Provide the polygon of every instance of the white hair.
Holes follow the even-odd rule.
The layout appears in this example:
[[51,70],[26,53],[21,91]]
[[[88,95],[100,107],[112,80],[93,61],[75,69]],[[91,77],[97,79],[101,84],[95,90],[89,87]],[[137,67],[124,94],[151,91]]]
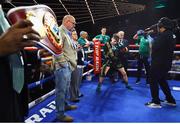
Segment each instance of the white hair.
[[119,31],[118,34],[124,34],[124,31]]
[[86,33],[88,32],[85,31],[81,31],[80,33],[80,37],[81,36]]
[[64,23],[66,20],[74,19],[75,21],[75,18],[71,15],[65,15],[63,18],[62,22]]

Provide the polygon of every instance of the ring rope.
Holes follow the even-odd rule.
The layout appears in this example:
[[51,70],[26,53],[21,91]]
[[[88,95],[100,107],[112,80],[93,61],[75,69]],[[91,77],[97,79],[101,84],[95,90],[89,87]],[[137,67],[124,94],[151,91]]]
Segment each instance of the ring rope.
[[[40,97],[33,101],[28,104],[29,108],[29,109],[43,101],[48,97],[54,94],[55,93],[55,89],[46,94]],[[30,86],[30,90],[31,89],[37,86],[38,85],[40,85],[42,83],[46,83],[46,81],[54,78],[54,76],[52,75],[40,81],[35,82],[29,85],[28,84],[28,89]],[[92,69],[88,71],[84,73],[83,72],[83,76],[87,75],[93,71],[95,69]]]
[[[29,103],[29,108],[31,108],[39,103],[43,101],[48,97],[54,94],[55,93],[55,89],[53,90],[48,93],[44,95]],[[50,80],[54,78],[54,75],[52,75],[42,80],[32,83],[28,85],[28,88],[31,89],[41,84],[43,84]],[[88,71],[84,73],[83,72],[83,76],[90,74],[92,72],[93,72],[94,69],[92,69]],[[180,72],[176,71],[169,71],[169,73],[171,73],[180,74]],[[42,61],[52,60],[51,59],[51,58],[47,58],[42,59]],[[137,69],[126,69],[129,71],[137,71]],[[129,50],[129,52],[138,52],[138,50]],[[92,53],[93,51],[94,50],[89,50],[85,53]],[[139,47],[135,45],[134,45],[130,45],[130,47]],[[174,51],[174,53],[178,53],[179,55],[180,51]],[[176,47],[180,47],[179,43],[177,46],[176,44]],[[180,87],[178,87],[176,88],[175,86],[176,89]]]
[[54,79],[54,75],[52,75],[48,77],[39,81],[34,82],[28,85],[28,89],[32,89],[37,86],[41,84],[43,84],[50,80]]

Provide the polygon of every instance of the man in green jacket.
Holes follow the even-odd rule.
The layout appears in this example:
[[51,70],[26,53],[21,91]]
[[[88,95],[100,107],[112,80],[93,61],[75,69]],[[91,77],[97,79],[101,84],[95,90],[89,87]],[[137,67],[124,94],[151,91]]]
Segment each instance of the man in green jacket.
[[136,84],[139,84],[140,83],[141,73],[143,66],[143,65],[145,66],[146,74],[146,83],[149,84],[149,77],[150,63],[149,65],[148,59],[150,55],[150,45],[148,39],[147,40],[146,35],[143,30],[139,30],[134,36],[133,39],[137,40],[136,41],[137,46],[139,43],[139,51],[138,60],[138,64],[137,77]]
[[80,34],[80,38],[78,39],[78,43],[82,46],[85,51],[89,49],[88,48],[90,45],[90,43],[87,38],[88,37],[88,33],[85,31],[81,31]]
[[101,30],[101,34],[98,35],[93,38],[95,39],[97,39],[102,43],[100,44],[104,44],[110,40],[110,37],[107,35],[106,34],[107,29],[103,27]]
[[[96,39],[100,41],[102,45],[103,43],[105,45],[109,40],[110,42],[110,37],[107,35],[106,34],[107,29],[104,27],[102,27],[101,30],[101,34],[98,35],[93,38],[93,40],[97,40]],[[104,54],[105,56],[105,51],[104,53],[105,49],[105,46],[102,46],[103,51],[102,54],[102,58],[105,59]]]
[[[90,48],[91,43],[90,42],[89,40],[88,42],[88,33],[85,31],[81,31],[80,34],[80,38],[78,39],[78,43],[79,43],[81,47],[82,45],[82,47],[84,51],[84,52],[89,50],[87,49]],[[84,53],[85,57],[85,61],[86,59],[87,61],[88,57],[87,53]]]

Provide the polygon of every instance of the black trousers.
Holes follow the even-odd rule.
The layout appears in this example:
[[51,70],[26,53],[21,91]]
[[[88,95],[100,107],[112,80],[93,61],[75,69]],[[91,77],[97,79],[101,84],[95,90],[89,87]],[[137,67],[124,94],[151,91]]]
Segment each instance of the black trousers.
[[138,57],[138,65],[137,70],[138,68],[137,73],[137,80],[140,80],[143,67],[143,65],[144,65],[146,72],[146,83],[149,83],[149,79],[150,65],[148,61],[148,57],[140,55]]
[[80,85],[82,81],[82,79],[83,67],[80,67],[78,65],[72,73],[71,76],[71,81],[70,85],[69,90],[70,99],[72,100],[78,98],[80,93]]
[[127,56],[123,55],[125,56],[121,58],[121,63],[122,63],[127,74],[128,76],[128,70],[127,72],[128,66],[128,61]]
[[[127,55],[121,55],[120,58],[120,60],[125,70],[127,75],[128,75],[128,70],[127,72],[128,66],[128,61],[127,57],[128,59]],[[112,73],[114,77],[112,77],[114,78],[110,77],[111,79],[115,78],[119,79],[117,78],[121,77],[121,75],[115,68],[114,73]]]
[[152,64],[150,72],[150,89],[152,98],[152,102],[157,103],[155,104],[159,104],[160,103],[159,94],[159,85],[160,87],[161,88],[163,92],[166,97],[166,100],[170,102],[174,102],[175,101],[171,93],[167,80],[166,80],[168,72],[168,69],[162,68],[164,67],[160,67],[154,66]]

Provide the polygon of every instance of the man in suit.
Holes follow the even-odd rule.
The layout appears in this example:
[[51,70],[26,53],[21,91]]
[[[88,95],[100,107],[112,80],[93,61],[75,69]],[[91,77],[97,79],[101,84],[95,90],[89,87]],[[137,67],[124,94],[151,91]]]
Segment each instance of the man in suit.
[[0,97],[2,101],[0,103],[0,122],[23,122],[24,120],[24,116],[27,115],[28,109],[28,105],[27,101],[28,97],[27,92],[27,88],[26,79],[24,79],[24,66],[23,64],[24,62],[20,55],[20,50],[23,50],[24,47],[35,45],[33,41],[31,40],[36,40],[37,42],[40,38],[37,32],[35,32],[32,28],[33,24],[29,21],[25,20],[18,22],[10,27],[10,26],[5,18],[3,11],[1,7],[1,3],[6,2],[1,0],[0,3],[0,93]]
[[124,38],[124,33],[125,35],[124,31],[120,31],[116,34],[119,36],[119,41],[124,47],[124,49],[122,49],[121,54],[121,60],[127,74],[128,63],[128,59],[127,61],[128,57],[128,53],[129,45],[129,41],[125,39]]
[[53,60],[52,64],[54,69],[55,81],[56,84],[55,89],[56,99],[55,97],[56,105],[56,111],[57,109],[56,115],[58,120],[64,122],[72,122],[73,120],[74,119],[70,116],[64,114],[65,112],[65,110],[70,110],[78,108],[76,107],[78,106],[68,105],[66,101],[66,96],[68,93],[69,85],[70,87],[71,75],[72,71],[76,68],[77,64],[76,50],[76,46],[73,41],[72,38],[72,30],[74,29],[76,22],[74,17],[70,15],[65,15],[62,21],[62,25],[59,28],[59,33],[60,39],[62,43],[63,48],[62,49],[63,52],[62,55],[58,56],[53,56]]

